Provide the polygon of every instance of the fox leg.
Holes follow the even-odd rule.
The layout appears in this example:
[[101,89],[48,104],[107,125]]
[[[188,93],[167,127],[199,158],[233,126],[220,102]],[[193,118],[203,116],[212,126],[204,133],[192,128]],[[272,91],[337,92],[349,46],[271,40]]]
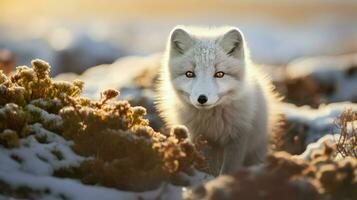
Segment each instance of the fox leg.
[[247,148],[247,137],[239,137],[239,139],[232,139],[229,143],[225,145],[223,156],[223,162],[221,167],[220,174],[225,174],[234,172],[234,171],[243,166],[244,161],[246,156]]

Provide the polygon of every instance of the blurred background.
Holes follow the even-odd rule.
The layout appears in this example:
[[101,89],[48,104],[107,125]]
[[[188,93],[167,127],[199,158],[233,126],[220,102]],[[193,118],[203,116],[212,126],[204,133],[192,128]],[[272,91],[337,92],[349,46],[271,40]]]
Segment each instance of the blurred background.
[[103,0],[99,1],[91,0],[0,0],[0,68],[9,73],[17,65],[28,65],[33,58],[41,58],[52,64],[52,76],[65,72],[83,73],[87,68],[104,63],[109,64],[121,57],[129,55],[146,55],[162,51],[170,29],[177,24],[209,25],[213,26],[226,25],[232,25],[240,27],[246,35],[253,59],[258,63],[272,65],[285,65],[295,58],[305,56],[328,55],[338,55],[356,52],[357,48],[357,0],[312,0],[308,1],[278,0],[263,1],[257,0],[222,0],[218,1],[210,0],[171,1],[159,0]]

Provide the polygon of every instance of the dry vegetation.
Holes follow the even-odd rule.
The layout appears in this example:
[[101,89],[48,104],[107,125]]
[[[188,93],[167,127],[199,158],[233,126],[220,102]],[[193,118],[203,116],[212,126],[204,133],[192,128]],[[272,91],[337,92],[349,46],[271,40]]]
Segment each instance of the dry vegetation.
[[196,189],[186,195],[186,199],[265,199],[269,200],[298,199],[304,200],[325,199],[354,199],[357,195],[357,160],[353,158],[349,157],[344,158],[338,162],[334,160],[336,153],[334,146],[330,144],[326,144],[324,149],[314,152],[312,159],[308,161],[296,158],[285,152],[276,152],[269,156],[266,163],[259,168],[245,169],[240,170],[231,176],[223,176],[196,188]]
[[84,161],[79,169],[74,170],[75,176],[79,176],[84,182],[93,184],[100,183],[107,186],[120,188],[126,190],[143,190],[152,189],[158,186],[162,181],[170,178],[178,172],[188,172],[194,164],[195,160],[199,161],[200,157],[193,145],[187,140],[187,129],[180,127],[174,127],[169,135],[167,136],[153,130],[148,124],[148,120],[143,118],[147,111],[142,107],[131,107],[127,101],[115,101],[109,102],[109,100],[117,96],[118,92],[114,90],[107,90],[102,93],[102,98],[99,102],[81,98],[77,99],[67,97],[71,105],[59,111],[66,129],[63,133],[64,137],[74,141],[73,150],[80,155],[94,158]]
[[347,110],[334,122],[336,126],[339,131],[340,136],[337,145],[337,149],[340,154],[344,157],[352,157],[357,159],[357,129],[356,125],[357,121],[357,111]]
[[[113,100],[120,93],[115,90],[106,90],[101,93],[102,98],[98,101],[88,99],[79,96],[83,87],[83,81],[74,81],[73,83],[53,81],[49,76],[50,66],[46,62],[39,60],[34,60],[31,68],[24,66],[18,67],[15,74],[9,77],[0,72],[0,145],[9,148],[15,148],[20,145],[19,140],[33,134],[28,125],[39,123],[44,128],[74,142],[72,148],[77,154],[88,158],[77,168],[63,168],[54,172],[55,176],[78,178],[87,184],[97,184],[127,190],[141,191],[155,188],[164,181],[169,181],[183,184],[178,175],[181,172],[191,173],[194,166],[199,167],[204,167],[204,160],[192,144],[187,140],[187,129],[180,127],[174,127],[168,136],[152,129],[145,118],[146,110],[142,107],[132,107],[128,102]],[[47,143],[46,138],[35,138],[41,143]],[[62,152],[51,152],[60,159]]]

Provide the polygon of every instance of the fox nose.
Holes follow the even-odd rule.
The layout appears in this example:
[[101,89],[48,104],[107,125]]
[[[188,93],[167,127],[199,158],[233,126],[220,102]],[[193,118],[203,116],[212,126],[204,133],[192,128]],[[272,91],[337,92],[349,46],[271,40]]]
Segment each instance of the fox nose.
[[201,104],[202,104],[206,103],[208,99],[207,98],[205,95],[201,95],[199,96],[197,101]]

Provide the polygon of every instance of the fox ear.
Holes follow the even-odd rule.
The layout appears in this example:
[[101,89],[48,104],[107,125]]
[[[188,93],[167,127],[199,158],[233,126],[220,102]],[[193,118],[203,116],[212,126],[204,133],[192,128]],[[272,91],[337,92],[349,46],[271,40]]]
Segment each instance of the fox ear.
[[173,29],[170,35],[171,49],[175,51],[180,54],[183,54],[189,49],[193,46],[193,40],[189,34],[182,28],[180,27],[176,27],[178,28]]
[[239,29],[237,28],[233,28],[230,30],[221,37],[219,41],[219,44],[227,54],[227,55],[235,57],[240,58],[244,56],[243,41],[244,43],[243,35]]

